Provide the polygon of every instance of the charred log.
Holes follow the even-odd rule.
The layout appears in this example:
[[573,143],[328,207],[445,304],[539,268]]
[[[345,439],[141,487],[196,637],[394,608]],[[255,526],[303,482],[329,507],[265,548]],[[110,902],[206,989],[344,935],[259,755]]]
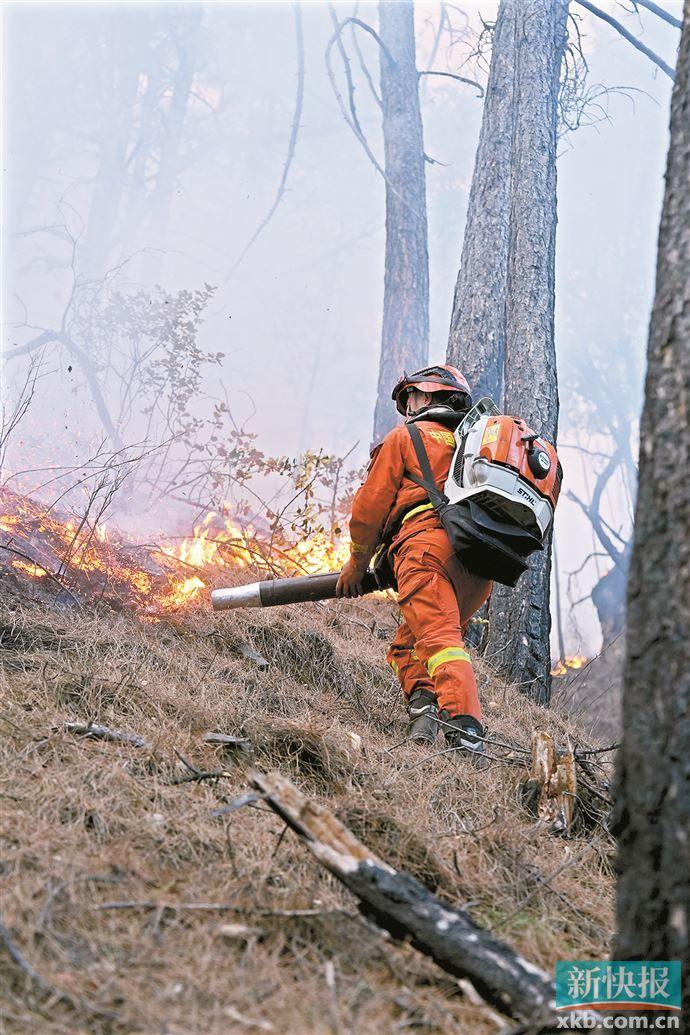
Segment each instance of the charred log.
[[250,780],[264,800],[306,843],[317,859],[358,898],[360,912],[397,939],[409,939],[414,947],[434,960],[444,970],[458,979],[467,979],[486,1002],[505,1015],[534,1025],[535,1030],[546,1030],[555,1024],[553,1000],[554,992],[550,977],[476,924],[467,913],[441,900],[408,874],[396,870],[377,857],[324,807],[308,799],[292,784],[279,774],[253,771]]

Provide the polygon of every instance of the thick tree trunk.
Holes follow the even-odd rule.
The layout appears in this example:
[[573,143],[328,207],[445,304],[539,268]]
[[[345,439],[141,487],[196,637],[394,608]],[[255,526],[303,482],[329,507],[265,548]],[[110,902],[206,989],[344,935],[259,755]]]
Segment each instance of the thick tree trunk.
[[[568,0],[501,0],[494,36],[490,73],[460,269],[455,294],[447,358],[467,373],[475,398],[488,393],[508,412],[523,416],[537,432],[556,442],[558,410],[554,336],[554,279],[556,211],[556,130],[560,69],[566,42]],[[549,601],[550,547],[549,543],[514,590],[497,585],[492,596],[487,651],[503,677],[520,683],[525,693],[544,704],[550,696]]]
[[454,296],[447,355],[448,361],[463,371],[468,379],[475,400],[488,393],[500,404],[503,394],[505,356],[506,308],[511,201],[511,170],[513,158],[514,126],[515,33],[520,0],[502,0],[494,32],[490,71],[484,104],[483,117],[472,182],[460,266]]
[[[556,442],[558,419],[558,397],[554,329],[555,277],[557,109],[561,64],[567,37],[568,0],[529,0],[518,5],[515,42],[514,137],[511,171],[511,202],[506,301],[505,410],[523,417],[533,429]],[[525,693],[542,704],[550,698],[550,535],[543,552],[533,555],[531,566],[514,589],[496,585],[490,603],[488,653],[496,653],[497,668],[505,678],[521,684]]]
[[391,391],[404,369],[410,372],[427,364],[429,325],[429,286],[424,152],[415,51],[413,3],[409,0],[379,3],[379,33],[384,46],[380,55],[386,185],[386,245],[383,319],[377,400],[375,411],[373,437],[377,443],[397,422],[391,402]]
[[684,1022],[690,1020],[689,880],[690,805],[690,560],[688,472],[690,468],[690,125],[690,4],[687,0],[671,109],[671,135],[659,242],[655,301],[651,320],[644,410],[642,415],[638,497],[628,593],[627,648],[623,698],[623,741],[617,758],[616,799],[613,828],[619,844],[618,937],[615,953],[618,959],[682,960],[684,964]]

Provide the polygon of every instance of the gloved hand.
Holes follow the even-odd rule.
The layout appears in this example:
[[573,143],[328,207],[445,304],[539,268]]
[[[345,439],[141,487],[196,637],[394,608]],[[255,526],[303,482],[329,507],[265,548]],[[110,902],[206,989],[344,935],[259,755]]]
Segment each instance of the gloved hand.
[[363,596],[362,581],[368,567],[368,559],[361,559],[351,556],[341,572],[336,587],[336,597],[345,597],[349,598]]

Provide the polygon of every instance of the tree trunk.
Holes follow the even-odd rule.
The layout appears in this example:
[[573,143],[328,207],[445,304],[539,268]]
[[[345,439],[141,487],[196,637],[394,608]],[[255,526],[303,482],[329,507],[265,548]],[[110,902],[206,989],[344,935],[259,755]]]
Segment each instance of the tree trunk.
[[[556,209],[556,131],[560,70],[567,37],[567,0],[502,0],[495,29],[488,87],[450,331],[448,359],[467,373],[475,399],[488,392],[509,412],[524,417],[535,430],[556,442],[558,411],[554,334],[554,284]],[[542,704],[550,697],[549,599],[550,540],[514,590],[497,585],[491,597],[487,650],[496,668],[507,679],[520,683],[525,693]]]
[[165,54],[164,40],[159,38],[160,31],[156,21],[152,19],[151,44],[143,64],[143,69],[146,80],[145,91],[140,103],[138,138],[135,147],[129,189],[127,193],[127,205],[121,238],[122,251],[129,255],[140,246],[147,195],[147,173],[155,148],[156,123],[160,115],[159,108],[161,96]]
[[[513,156],[511,168],[511,203],[506,300],[505,411],[521,416],[536,431],[556,443],[558,420],[558,397],[554,329],[555,277],[557,110],[561,64],[567,37],[568,0],[531,0],[518,5],[515,42],[514,129]],[[529,569],[514,589],[497,585],[491,597],[487,651],[496,654],[497,668],[505,678],[522,684],[523,691],[540,703],[548,703],[550,695],[550,534],[543,552],[533,555]]]
[[602,636],[602,650],[619,637],[625,627],[625,603],[630,554],[631,550],[627,549],[620,554],[620,559],[596,582],[591,591],[591,600],[596,610]]
[[475,400],[489,394],[500,404],[503,398],[506,329],[505,324],[511,201],[511,170],[513,158],[514,126],[515,33],[520,0],[503,0],[500,6],[494,33],[489,77],[484,104],[482,124],[475,162],[459,271],[454,296],[447,355],[448,361],[465,372]]
[[175,75],[171,101],[164,118],[165,130],[154,188],[150,200],[150,227],[149,234],[150,244],[157,249],[165,249],[173,196],[179,171],[180,149],[189,98],[196,66],[198,41],[204,8],[200,5],[190,7],[185,13],[183,24],[178,27],[177,46],[179,61]]
[[690,571],[690,500],[687,484],[690,459],[690,143],[690,6],[687,0],[671,109],[671,135],[658,249],[656,293],[650,328],[645,403],[641,422],[639,484],[628,594],[627,641],[623,699],[623,741],[617,758],[616,801],[613,827],[619,848],[617,959],[683,960],[685,972],[683,1014],[686,1026],[690,1017],[690,957],[688,936],[690,813],[690,601],[688,578]]
[[87,279],[100,279],[107,269],[125,184],[128,146],[130,139],[134,106],[136,102],[139,79],[140,57],[138,48],[131,46],[132,21],[119,10],[113,10],[110,15],[107,46],[111,77],[106,87],[107,97],[104,108],[103,125],[99,148],[99,163],[92,196],[84,242],[80,250],[79,263],[80,273]]
[[429,287],[424,149],[415,50],[413,5],[411,0],[401,0],[395,3],[379,3],[379,33],[384,46],[380,55],[386,186],[386,245],[383,319],[377,400],[375,411],[373,436],[376,443],[396,424],[395,412],[391,404],[391,391],[404,369],[410,372],[424,366],[428,361],[429,310]]

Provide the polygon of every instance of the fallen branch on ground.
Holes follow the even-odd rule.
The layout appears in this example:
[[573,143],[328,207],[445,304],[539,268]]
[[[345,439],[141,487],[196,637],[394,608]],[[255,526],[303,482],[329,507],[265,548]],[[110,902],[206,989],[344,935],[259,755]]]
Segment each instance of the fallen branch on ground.
[[308,799],[292,784],[279,774],[252,771],[251,784],[262,792],[268,805],[304,840],[317,859],[359,899],[361,912],[398,939],[409,937],[415,948],[429,956],[443,969],[457,978],[468,979],[486,1002],[506,1016],[531,1023],[543,1030],[546,1025],[555,1025],[553,982],[547,974],[521,957],[508,946],[477,926],[467,914],[440,900],[410,875],[397,871],[378,858],[324,807]]
[[169,782],[169,786],[179,785],[192,782],[201,782],[205,780],[225,778],[232,778],[232,774],[226,770],[212,770],[214,771],[201,770],[190,763],[177,749],[173,748],[175,754],[188,771],[188,775],[175,778]]
[[250,739],[213,732],[208,732],[203,738],[202,742],[220,746],[229,751],[236,751],[245,754],[250,754],[252,751],[252,744]]
[[51,727],[52,732],[67,732],[93,739],[105,740],[111,742],[128,744],[136,747],[151,748],[151,744],[138,734],[123,731],[89,723],[68,722],[61,725]]
[[259,916],[263,918],[277,917],[282,918],[310,918],[324,916],[340,916],[352,919],[357,915],[341,908],[269,909],[239,906],[233,903],[176,903],[141,900],[115,901],[97,904],[93,907],[98,911],[115,910],[155,910],[205,912],[226,911],[244,915]]

